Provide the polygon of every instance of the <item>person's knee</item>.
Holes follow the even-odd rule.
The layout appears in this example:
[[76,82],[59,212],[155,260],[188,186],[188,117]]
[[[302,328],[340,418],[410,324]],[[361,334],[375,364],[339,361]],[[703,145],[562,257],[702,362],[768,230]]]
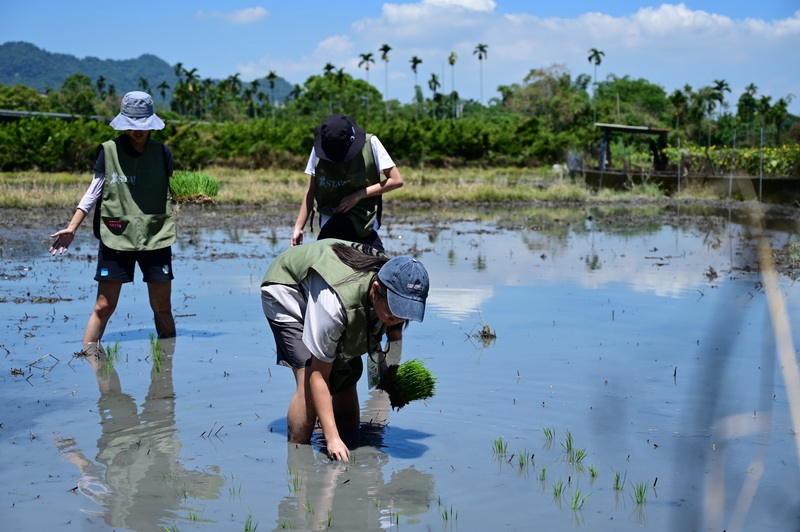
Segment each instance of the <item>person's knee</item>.
[[98,298],[95,303],[94,312],[96,315],[102,319],[108,319],[112,315],[116,308],[116,302],[112,302],[105,298]]

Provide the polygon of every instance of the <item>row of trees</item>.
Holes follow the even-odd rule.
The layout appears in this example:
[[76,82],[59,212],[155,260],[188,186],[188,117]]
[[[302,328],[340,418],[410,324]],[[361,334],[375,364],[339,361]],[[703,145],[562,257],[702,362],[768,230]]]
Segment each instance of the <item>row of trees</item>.
[[[220,81],[200,77],[196,69],[175,64],[176,83],[171,87],[164,81],[152,87],[147,79],[140,78],[138,88],[153,93],[160,114],[170,123],[190,124],[206,132],[203,122],[238,124],[243,131],[263,130],[261,126],[243,127],[249,121],[265,122],[266,127],[280,129],[286,125],[300,129],[303,142],[287,145],[279,140],[273,151],[283,150],[300,157],[307,148],[312,128],[333,111],[350,115],[369,130],[385,137],[392,132],[404,131],[395,139],[399,146],[384,138],[394,157],[407,163],[454,161],[481,163],[490,160],[516,164],[549,164],[565,161],[568,152],[579,152],[589,159],[595,159],[598,136],[595,121],[670,128],[670,144],[693,142],[701,145],[758,146],[763,140],[775,146],[799,140],[798,118],[788,114],[789,96],[774,101],[768,96],[759,94],[756,84],[751,84],[735,103],[727,100],[730,88],[724,79],[696,89],[688,85],[667,95],[663,88],[648,81],[609,74],[602,81],[596,76],[605,54],[596,48],[589,49],[587,59],[594,69],[594,77],[581,73],[574,77],[563,64],[533,69],[518,83],[497,87],[497,94],[484,104],[482,88],[479,101],[460,98],[453,81],[448,92],[433,73],[424,91],[416,78],[422,59],[415,56],[410,59],[416,91],[412,102],[405,104],[389,98],[388,69],[390,45],[380,47],[381,58],[386,64],[386,76],[383,94],[369,82],[369,71],[376,61],[372,53],[361,54],[358,68],[364,68],[364,79],[357,78],[328,62],[320,74],[310,76],[303,85],[279,86],[286,82],[273,71],[263,78],[244,83],[237,74]],[[0,87],[0,108],[112,116],[118,111],[120,94],[100,76],[93,81],[81,73],[67,79],[60,90],[50,90],[44,97],[25,86]],[[446,132],[446,128],[430,125],[439,121],[468,121],[476,140],[460,139],[472,148],[446,152],[447,143],[431,139],[429,145],[408,143],[406,132],[415,131],[418,138],[430,138],[430,131]],[[243,145],[192,158],[192,165],[214,160],[247,158],[248,148],[246,134],[237,140]],[[478,44],[473,53],[482,66],[488,55],[488,45]],[[218,126],[212,126],[205,134],[212,147]],[[448,60],[453,70],[459,58],[453,51]],[[634,138],[625,141],[634,144],[649,140]]]

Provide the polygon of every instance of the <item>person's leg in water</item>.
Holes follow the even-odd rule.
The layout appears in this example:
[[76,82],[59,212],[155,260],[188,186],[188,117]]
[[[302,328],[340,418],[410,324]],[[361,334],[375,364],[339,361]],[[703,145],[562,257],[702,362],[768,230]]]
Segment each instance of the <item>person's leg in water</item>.
[[93,343],[99,342],[103,335],[108,321],[113,314],[117,306],[122,286],[122,281],[98,281],[97,296],[93,310],[87,323],[83,339],[84,346]]
[[171,280],[164,282],[147,282],[150,305],[153,312],[155,327],[159,338],[172,338],[176,336],[176,329],[174,319],[171,308]]
[[308,387],[308,367],[302,368],[292,368],[296,383],[296,390],[290,402],[287,414],[287,421],[288,439],[289,443],[309,444],[316,421],[316,412],[310,397],[307,393]]
[[172,257],[171,248],[167,247],[158,250],[137,252],[137,261],[143,273],[143,280],[147,283],[150,306],[153,312],[154,323],[159,338],[172,338],[176,336],[176,330],[171,305],[171,282],[174,278],[171,261]]

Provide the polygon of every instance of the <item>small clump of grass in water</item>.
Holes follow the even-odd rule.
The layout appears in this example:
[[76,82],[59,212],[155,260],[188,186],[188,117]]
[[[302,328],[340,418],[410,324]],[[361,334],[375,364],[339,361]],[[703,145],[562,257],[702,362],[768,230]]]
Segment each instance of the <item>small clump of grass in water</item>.
[[589,468],[589,473],[591,478],[597,478],[599,474],[599,472],[596,466],[594,465],[590,465]]
[[503,455],[507,454],[508,448],[508,442],[505,441],[502,436],[493,440],[492,444],[492,448],[495,454],[499,455]]
[[573,495],[571,507],[572,510],[580,510],[584,505],[589,496],[590,495],[582,495],[581,491],[577,487]]
[[103,360],[102,366],[102,372],[105,377],[107,377],[113,372],[116,361],[119,359],[120,346],[120,342],[116,341],[114,344],[105,350],[105,356]]
[[615,471],[614,473],[614,477],[613,490],[620,491],[624,489],[624,485],[627,477],[627,473],[622,474]]
[[557,479],[553,484],[552,488],[553,490],[553,496],[556,498],[561,498],[562,495],[564,490],[564,484],[562,479]]
[[574,448],[573,438],[570,431],[567,431],[565,439],[562,443],[562,446],[568,456],[572,455]]
[[555,436],[555,429],[551,428],[544,428],[543,430],[546,440],[553,440]]
[[160,373],[161,369],[162,361],[162,357],[163,351],[160,342],[156,336],[151,332],[149,337],[150,341],[150,352],[153,362],[153,369],[156,373]]
[[646,501],[648,490],[647,484],[644,482],[639,482],[635,484],[632,484],[633,488],[633,493],[634,499],[637,504],[644,504]]
[[436,379],[420,359],[412,359],[400,365],[392,365],[385,371],[376,387],[388,393],[392,409],[398,410],[415,400],[423,400],[434,396]]

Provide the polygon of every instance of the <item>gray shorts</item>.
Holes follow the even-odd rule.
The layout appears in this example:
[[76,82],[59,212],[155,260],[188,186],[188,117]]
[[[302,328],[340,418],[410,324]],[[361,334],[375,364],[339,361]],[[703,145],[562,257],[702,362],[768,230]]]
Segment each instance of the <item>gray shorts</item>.
[[[311,363],[312,354],[302,341],[303,331],[302,324],[295,322],[277,322],[267,319],[275,339],[277,355],[277,365],[298,369],[308,367]],[[334,361],[329,380],[329,386],[332,395],[356,384],[363,373],[363,362],[360,357],[355,357],[346,362],[339,358]]]

